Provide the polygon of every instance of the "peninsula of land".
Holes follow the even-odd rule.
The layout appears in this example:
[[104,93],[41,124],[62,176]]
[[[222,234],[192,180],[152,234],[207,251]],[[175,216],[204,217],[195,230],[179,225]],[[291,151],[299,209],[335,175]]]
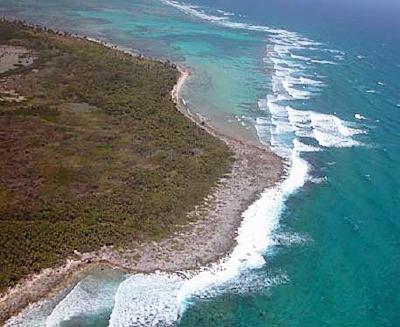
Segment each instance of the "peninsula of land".
[[0,322],[5,320],[29,304],[60,290],[74,273],[95,264],[106,264],[133,272],[172,271],[195,269],[218,259],[232,248],[243,210],[267,187],[277,182],[282,174],[282,164],[278,157],[261,147],[227,137],[190,113],[179,98],[180,89],[190,72],[172,64],[132,55],[83,38],[79,38],[38,27],[29,27],[21,23],[0,21],[0,300]]

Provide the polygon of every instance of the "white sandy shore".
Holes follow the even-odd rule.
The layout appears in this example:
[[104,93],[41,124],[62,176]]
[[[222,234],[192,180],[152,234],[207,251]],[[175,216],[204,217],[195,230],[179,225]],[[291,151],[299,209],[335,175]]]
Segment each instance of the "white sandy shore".
[[77,273],[87,270],[94,265],[105,264],[134,273],[142,272],[149,273],[157,270],[167,271],[193,270],[214,262],[231,251],[241,220],[241,214],[257,197],[264,189],[273,185],[278,182],[282,174],[283,169],[281,160],[271,152],[263,148],[227,137],[207,124],[202,118],[191,114],[184,104],[180,97],[180,91],[190,74],[188,70],[179,66],[180,78],[171,93],[179,111],[199,126],[214,136],[219,138],[227,144],[233,153],[235,158],[230,174],[220,179],[218,185],[195,211],[188,213],[188,217],[191,222],[183,226],[177,226],[177,232],[169,237],[160,241],[144,242],[133,241],[130,249],[118,250],[108,247],[103,247],[98,251],[82,254],[76,252],[73,257],[66,259],[65,263],[58,267],[45,269],[38,274],[30,276],[22,280],[14,287],[0,296],[0,321],[4,321],[9,317],[16,314],[29,304],[37,301],[47,296],[53,296],[60,292],[64,292],[73,286],[77,281]]

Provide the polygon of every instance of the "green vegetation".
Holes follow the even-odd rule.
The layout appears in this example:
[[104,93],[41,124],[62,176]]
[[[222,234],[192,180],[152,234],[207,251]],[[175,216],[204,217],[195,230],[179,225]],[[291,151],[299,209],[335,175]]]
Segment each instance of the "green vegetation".
[[232,158],[228,148],[220,141],[212,137],[178,112],[169,94],[178,78],[177,70],[173,65],[131,56],[86,40],[65,36],[44,29],[27,27],[22,24],[0,21],[0,45],[21,46],[32,51],[35,59],[31,66],[21,65],[0,75],[0,97],[4,91],[10,90],[23,97],[24,101],[0,101],[0,290],[13,285],[24,275],[58,263],[76,250],[83,252],[99,249],[103,245],[128,246],[132,240],[163,237],[186,219],[186,213],[202,200],[221,176],[231,169]]

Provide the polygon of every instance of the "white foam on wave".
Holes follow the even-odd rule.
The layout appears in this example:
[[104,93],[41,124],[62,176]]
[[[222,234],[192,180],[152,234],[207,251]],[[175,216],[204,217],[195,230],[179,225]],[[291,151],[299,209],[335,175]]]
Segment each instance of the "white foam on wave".
[[310,182],[315,184],[319,184],[326,183],[328,180],[327,176],[323,176],[325,177],[314,177],[310,179]]
[[291,57],[294,59],[305,61],[310,61],[311,59],[311,58],[303,56],[292,54],[291,53]]
[[319,93],[321,88],[325,85],[318,75],[310,72],[314,59],[292,53],[302,48],[304,52],[307,48],[305,45],[313,44],[314,46],[318,44],[311,41],[304,42],[299,42],[300,36],[293,36],[289,39],[285,39],[281,42],[281,36],[276,36],[270,39],[275,45],[267,45],[266,50],[266,55],[263,60],[266,63],[272,64],[273,68],[272,70],[273,74],[271,79],[273,92],[277,102],[284,100],[306,100],[311,98]]
[[134,327],[145,326],[153,327],[154,326],[172,326],[179,318],[179,308],[178,293],[184,281],[183,279],[175,274],[157,273],[151,274],[138,274],[132,276],[120,284],[115,299],[115,305],[110,318],[109,323],[109,327],[121,327],[130,326]]
[[361,143],[353,139],[354,134],[355,135],[366,133],[351,122],[344,121],[333,115],[320,113],[313,111],[297,110],[290,107],[286,107],[290,121],[295,128],[296,136],[312,138],[318,142],[320,146],[327,147],[349,147],[361,145]]
[[274,235],[274,241],[276,245],[283,245],[287,246],[292,245],[303,245],[312,241],[311,240],[308,236],[304,235],[301,235],[297,233],[290,233],[286,232],[284,233],[279,233]]
[[294,99],[310,99],[312,94],[311,93],[310,91],[304,90],[300,90],[297,88],[293,87],[293,84],[291,83],[286,79],[284,79],[283,81],[282,79],[282,84],[287,93]]
[[303,68],[304,66],[300,64],[290,60],[284,59],[278,57],[270,56],[269,59],[271,61],[275,64],[275,68],[276,70],[283,69],[287,69],[288,67],[297,68]]
[[323,64],[333,65],[337,65],[337,63],[333,61],[327,60],[320,60],[315,59],[311,60],[312,63]]
[[298,77],[293,77],[291,76],[286,79],[290,82],[290,83],[300,85],[309,86],[320,87],[324,85],[325,84],[321,81],[302,76]]
[[367,118],[358,113],[354,114],[354,117],[359,120],[363,120],[367,119]]
[[[307,100],[316,96],[325,85],[318,74],[310,71],[315,69],[312,64],[337,64],[333,61],[312,57],[312,52],[326,52],[341,56],[345,56],[342,51],[320,47],[320,43],[302,38],[296,34],[292,34],[288,39],[278,35],[270,38],[273,44],[266,47],[266,54],[264,62],[273,66],[273,74],[271,78],[273,95],[270,95],[265,99],[259,101],[259,108],[267,113],[267,118],[270,122],[256,120],[256,129],[260,139],[265,144],[270,143],[271,149],[285,159],[290,157],[294,147],[300,152],[313,152],[320,151],[322,147],[347,147],[361,145],[352,136],[363,133],[363,131],[340,119],[334,115],[324,114],[308,110],[295,110],[286,104],[290,101]],[[319,146],[311,145],[300,141],[299,138],[306,138],[315,140]],[[310,56],[303,55],[307,50]],[[309,65],[305,66],[301,63],[305,62]],[[301,49],[301,55],[297,53]]]
[[78,283],[64,299],[57,304],[46,320],[46,327],[59,326],[62,322],[67,321],[74,317],[78,317],[82,315],[93,314],[99,314],[112,309],[114,305],[114,297],[117,291],[121,279],[110,276],[108,276],[106,284],[104,281],[104,276],[89,275]]
[[366,133],[354,123],[342,120],[334,115],[319,113],[314,111],[293,109],[289,106],[277,105],[271,97],[270,100],[260,102],[259,106],[270,113],[271,118],[256,119],[256,128],[259,137],[265,144],[270,143],[272,149],[279,155],[284,158],[288,158],[294,146],[300,152],[317,152],[322,148],[307,144],[294,137],[312,139],[316,141],[321,147],[335,147],[340,148],[358,146],[362,144],[353,137],[357,135]]
[[279,271],[272,274],[266,274],[265,271],[253,270],[251,274],[250,274],[245,271],[223,284],[223,291],[220,286],[221,285],[211,286],[203,290],[194,296],[197,299],[203,299],[216,297],[222,293],[227,294],[225,293],[244,295],[249,295],[252,293],[263,293],[269,290],[273,286],[285,284],[289,282],[289,277],[283,272]]
[[317,114],[314,113],[311,117],[311,122],[313,129],[313,134],[315,138],[321,146],[328,147],[349,147],[358,146],[362,144],[351,137],[357,134],[361,134],[364,132],[358,129],[348,127],[345,122],[336,117],[331,115],[327,115]]
[[176,1],[170,0],[159,0],[165,4],[174,7],[179,10],[191,16],[233,29],[240,29],[258,32],[263,32],[268,33],[282,37],[282,39],[296,39],[299,46],[305,46],[311,44],[319,44],[303,37],[299,37],[296,33],[289,31],[281,29],[273,28],[266,26],[234,21],[230,20],[228,16],[223,14],[223,16],[216,16],[211,14],[207,14],[199,8],[200,7]]
[[219,22],[224,21],[228,19],[228,17],[224,16],[218,16],[207,14],[202,11],[201,11],[199,6],[191,5],[187,5],[177,2],[178,1],[161,0],[161,2],[174,7],[180,10],[185,13],[196,17],[205,20],[213,22]]
[[225,16],[235,16],[235,13],[229,12],[222,10],[219,9],[215,11],[217,11],[217,12]]

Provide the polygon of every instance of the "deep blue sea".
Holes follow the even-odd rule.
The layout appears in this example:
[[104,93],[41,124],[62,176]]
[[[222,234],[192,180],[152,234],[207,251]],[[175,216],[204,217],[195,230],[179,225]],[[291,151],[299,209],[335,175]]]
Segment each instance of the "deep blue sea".
[[128,275],[115,271],[95,271],[83,280],[65,297],[42,302],[9,321],[8,326],[291,326],[400,326],[400,0],[394,0],[196,0],[181,2],[166,0],[40,0],[0,0],[0,16],[19,18],[103,40],[159,58],[171,60],[187,67],[192,73],[181,94],[191,110],[202,115],[226,134],[243,139],[256,139],[282,157],[288,167],[283,182],[267,191],[244,213],[236,247],[228,257],[201,272],[185,279],[174,274]]

